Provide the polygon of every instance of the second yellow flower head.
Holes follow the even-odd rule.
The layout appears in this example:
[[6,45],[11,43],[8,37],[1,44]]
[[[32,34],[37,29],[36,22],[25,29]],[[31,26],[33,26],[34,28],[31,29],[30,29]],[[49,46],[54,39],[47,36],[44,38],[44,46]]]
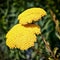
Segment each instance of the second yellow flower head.
[[18,17],[19,23],[24,25],[30,23],[34,22],[32,21],[37,21],[42,18],[42,17],[46,15],[46,13],[44,9],[40,8],[32,8],[28,9],[21,13]]

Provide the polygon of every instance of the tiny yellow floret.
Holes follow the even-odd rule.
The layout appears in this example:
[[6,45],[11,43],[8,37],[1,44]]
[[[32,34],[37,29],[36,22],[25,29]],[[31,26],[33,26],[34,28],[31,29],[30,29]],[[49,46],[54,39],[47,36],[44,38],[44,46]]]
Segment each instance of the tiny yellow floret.
[[34,22],[32,21],[37,21],[42,18],[42,17],[46,15],[46,11],[44,9],[40,8],[31,8],[26,10],[20,14],[19,15],[18,17],[19,23],[24,25],[30,23]]
[[34,41],[35,43],[37,39],[35,38],[37,38],[36,35],[36,34],[40,34],[41,33],[40,30],[39,26],[34,24],[29,24],[28,26],[28,24],[24,26],[20,24],[18,24],[13,27],[12,28],[7,34],[6,37],[6,45],[10,48],[18,48],[22,50],[26,50],[31,47],[34,46]]

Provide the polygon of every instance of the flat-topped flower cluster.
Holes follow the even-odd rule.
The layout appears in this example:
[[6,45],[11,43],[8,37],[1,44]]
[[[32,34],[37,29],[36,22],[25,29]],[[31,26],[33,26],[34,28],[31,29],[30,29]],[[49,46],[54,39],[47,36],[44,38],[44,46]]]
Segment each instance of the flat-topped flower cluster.
[[34,46],[34,42],[38,41],[37,40],[37,39],[36,35],[41,34],[41,31],[39,26],[35,24],[32,24],[32,22],[37,21],[42,18],[42,17],[46,15],[46,13],[44,9],[40,8],[31,8],[26,10],[20,14],[19,15],[18,17],[19,23],[17,24],[13,27],[12,28],[9,32],[8,30],[8,33],[6,35],[6,44],[8,47],[14,49],[12,48],[17,48],[22,50],[26,50],[31,47]]

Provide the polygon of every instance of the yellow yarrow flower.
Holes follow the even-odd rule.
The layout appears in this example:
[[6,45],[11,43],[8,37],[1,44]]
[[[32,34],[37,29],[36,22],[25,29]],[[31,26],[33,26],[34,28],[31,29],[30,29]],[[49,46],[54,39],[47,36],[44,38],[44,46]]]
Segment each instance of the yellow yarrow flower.
[[34,22],[32,21],[37,21],[42,18],[42,17],[46,15],[46,13],[44,9],[40,8],[32,8],[28,9],[21,13],[18,17],[19,23],[24,25],[30,23]]
[[[44,11],[42,8],[31,8],[26,10],[18,16],[18,19],[20,24],[18,24],[13,27],[12,28],[7,34],[6,37],[7,41],[6,39],[6,45],[11,48],[18,48],[22,50],[26,50],[31,47],[34,46],[34,41],[35,43],[37,39],[35,38],[37,38],[36,35],[41,34],[40,27],[37,25],[31,23],[34,21],[39,21],[37,20],[42,19],[40,18],[46,15],[45,9]],[[29,23],[31,24],[28,24]]]
[[36,42],[36,38],[37,38],[35,34],[40,34],[41,33],[40,30],[39,26],[34,24],[28,24],[24,26],[20,24],[15,25],[9,32],[8,32],[6,36],[7,40],[6,41],[6,45],[11,48],[18,48],[22,50],[26,50],[31,47],[34,46],[34,42]]

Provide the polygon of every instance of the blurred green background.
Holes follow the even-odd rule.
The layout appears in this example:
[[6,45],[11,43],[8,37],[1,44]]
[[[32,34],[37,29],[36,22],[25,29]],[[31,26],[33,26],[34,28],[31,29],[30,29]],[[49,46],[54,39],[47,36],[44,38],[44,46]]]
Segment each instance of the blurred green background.
[[[60,0],[0,0],[0,60],[60,60]],[[40,7],[46,10],[47,14],[48,15],[44,17],[38,22],[36,23],[39,25],[40,25],[42,33],[42,34],[45,38],[46,43],[45,44],[41,36],[37,36],[37,43],[36,41],[35,46],[26,51],[22,51],[18,49],[10,49],[6,46],[5,41],[6,43],[6,39],[5,36],[8,31],[16,24],[18,23],[18,22],[17,18],[20,13],[29,8],[30,8],[33,7]]]

